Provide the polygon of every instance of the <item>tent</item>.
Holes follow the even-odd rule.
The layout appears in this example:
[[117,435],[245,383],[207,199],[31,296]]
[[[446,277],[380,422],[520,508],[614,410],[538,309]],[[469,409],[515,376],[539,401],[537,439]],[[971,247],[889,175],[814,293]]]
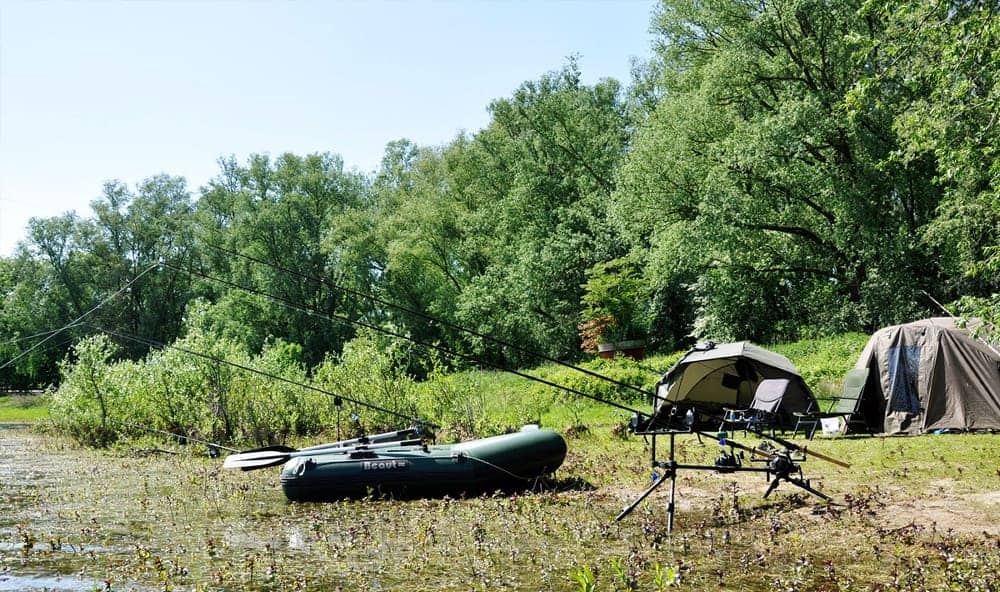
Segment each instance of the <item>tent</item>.
[[861,412],[871,429],[891,434],[916,434],[945,429],[964,430],[1000,429],[1000,357],[995,348],[969,334],[980,322],[973,319],[964,329],[951,318],[932,318],[901,325],[883,328],[873,334],[858,360],[856,368],[869,368],[869,378],[862,393]]
[[782,424],[788,426],[794,425],[792,413],[806,411],[814,401],[814,397],[795,366],[785,357],[748,342],[717,344],[707,342],[690,351],[673,366],[656,385],[655,418],[672,407],[694,408],[703,414],[720,415],[723,408],[744,409],[750,406],[757,386],[763,379],[782,378],[790,379],[790,383],[778,411]]

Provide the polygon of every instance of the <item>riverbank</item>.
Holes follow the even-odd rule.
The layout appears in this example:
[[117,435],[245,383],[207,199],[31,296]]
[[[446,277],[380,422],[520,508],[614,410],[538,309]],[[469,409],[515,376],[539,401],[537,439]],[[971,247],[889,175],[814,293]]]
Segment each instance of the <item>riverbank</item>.
[[[289,504],[280,493],[277,468],[247,473],[221,471],[221,461],[175,447],[172,454],[142,449],[90,450],[22,428],[0,429],[3,464],[0,496],[8,502],[0,522],[0,591],[12,582],[58,590],[92,589],[253,590],[481,590],[514,589],[579,590],[592,577],[598,589],[658,590],[677,585],[680,589],[807,590],[927,589],[952,585],[997,590],[1000,555],[1000,437],[985,435],[926,436],[917,438],[853,438],[814,442],[816,449],[854,463],[850,470],[812,460],[803,465],[812,482],[842,504],[828,507],[785,483],[767,501],[760,498],[767,485],[760,476],[683,472],[678,480],[678,513],[674,535],[665,533],[665,491],[658,492],[620,524],[611,519],[648,484],[647,458],[640,438],[621,439],[599,430],[570,439],[570,455],[556,477],[557,489],[543,493],[458,500],[362,501],[320,504]],[[680,462],[712,462],[719,447],[685,436],[677,441]]]

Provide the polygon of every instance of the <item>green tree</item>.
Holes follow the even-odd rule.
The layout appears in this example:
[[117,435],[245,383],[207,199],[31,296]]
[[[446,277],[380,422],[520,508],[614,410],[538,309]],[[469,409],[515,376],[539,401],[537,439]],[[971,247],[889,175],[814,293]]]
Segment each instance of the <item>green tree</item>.
[[[91,204],[94,213],[91,236],[83,254],[88,260],[87,266],[97,294],[108,295],[131,283],[128,290],[119,297],[109,301],[94,315],[94,319],[111,329],[121,330],[131,335],[160,342],[170,342],[179,334],[186,304],[193,294],[193,281],[190,275],[176,270],[188,268],[197,257],[192,225],[192,201],[183,178],[160,175],[145,180],[133,191],[119,181],[105,184],[103,195]],[[146,347],[132,342],[126,349],[133,357],[146,351]]]
[[50,271],[41,260],[31,257],[22,249],[11,258],[0,258],[0,367],[0,385],[16,388],[34,388],[56,383],[59,375],[54,362],[63,355],[69,335],[58,336],[34,348],[49,336],[49,332],[62,326],[71,313],[67,309],[68,299],[66,293],[55,285],[50,288],[52,277]]
[[[624,255],[622,245],[607,220],[606,204],[615,186],[614,172],[628,145],[629,121],[618,82],[606,78],[591,87],[582,83],[575,60],[562,69],[521,85],[510,98],[498,99],[490,105],[491,125],[474,136],[455,164],[456,184],[471,202],[468,237],[476,246],[468,249],[481,262],[483,271],[474,276],[458,299],[458,319],[480,331],[556,356],[570,358],[579,352],[576,331],[586,270],[596,263]],[[501,359],[508,355],[515,364],[535,362],[512,352],[502,352],[486,344],[477,344],[479,353]]]
[[[327,351],[335,350],[354,333],[350,325],[333,323],[319,316],[303,313],[301,309],[319,312],[323,315],[352,314],[353,300],[321,281],[329,277],[331,255],[323,247],[323,238],[336,216],[360,207],[368,184],[361,174],[345,171],[340,157],[332,154],[314,154],[303,157],[286,153],[273,161],[265,155],[252,155],[244,167],[231,159],[221,161],[221,174],[208,185],[198,205],[199,235],[204,244],[210,277],[232,282],[237,287],[209,279],[204,288],[216,302],[215,321],[217,331],[237,338],[252,351],[259,351],[271,337],[302,345],[307,364],[319,363]],[[270,295],[288,305],[278,304]]]
[[808,330],[832,331],[870,327],[905,318],[918,309],[919,279],[935,275],[933,259],[920,240],[920,231],[933,214],[939,194],[929,182],[934,168],[925,160],[899,162],[890,158],[897,145],[890,114],[876,105],[850,111],[844,101],[848,91],[873,67],[857,53],[881,33],[879,20],[859,18],[857,2],[831,3],[808,0],[721,0],[709,2],[665,1],[653,24],[658,37],[659,102],[640,126],[628,157],[619,172],[620,183],[613,216],[632,245],[649,249],[650,267],[661,270],[660,283],[668,289],[688,287],[687,304],[697,307],[696,333],[717,338],[788,339]]
[[445,149],[420,148],[405,139],[388,144],[380,169],[372,183],[370,198],[362,207],[335,218],[326,238],[326,247],[354,289],[415,312],[411,313],[362,298],[366,320],[387,324],[424,342],[445,341],[457,347],[461,336],[446,326],[428,322],[428,317],[440,318],[454,324],[454,302],[477,267],[466,251],[469,208],[456,187],[449,168],[449,154],[457,149],[453,146]]
[[858,111],[871,104],[888,105],[894,110],[893,128],[901,140],[894,157],[904,163],[932,160],[935,164],[934,181],[944,196],[933,221],[924,228],[924,240],[940,254],[943,270],[940,280],[929,284],[926,288],[943,301],[965,296],[966,311],[1000,320],[1000,195],[996,186],[1000,173],[1000,134],[997,117],[1000,112],[1000,95],[997,84],[1000,71],[1000,20],[995,2],[919,2],[909,0],[865,5],[865,18],[887,22],[885,33],[866,48],[865,60],[877,66],[854,86],[849,106]]
[[[35,382],[57,379],[57,363],[68,351],[67,345],[81,336],[105,329],[164,343],[176,338],[191,291],[191,279],[159,264],[178,265],[195,258],[191,227],[191,200],[183,179],[162,175],[145,180],[133,191],[118,181],[107,183],[100,198],[92,202],[93,218],[82,218],[73,213],[29,221],[28,236],[9,265],[17,277],[6,291],[0,325],[3,335],[15,339],[37,334],[43,337],[15,342],[5,348],[15,357],[45,337],[86,314],[85,325],[69,327],[18,362],[16,368]],[[125,352],[133,358],[144,354],[149,347],[132,341]]]

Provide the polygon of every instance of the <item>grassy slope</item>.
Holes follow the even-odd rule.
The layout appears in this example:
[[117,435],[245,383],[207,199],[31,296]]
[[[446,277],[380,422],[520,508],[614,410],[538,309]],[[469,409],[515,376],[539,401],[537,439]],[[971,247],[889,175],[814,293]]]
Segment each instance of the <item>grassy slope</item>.
[[[469,413],[477,413],[488,418],[486,431],[497,431],[531,421],[540,421],[543,425],[560,430],[584,428],[591,429],[615,426],[627,422],[629,413],[508,374],[475,371],[453,375],[442,380],[450,387],[465,392],[476,392],[482,403],[469,406]],[[839,390],[843,376],[855,363],[868,338],[862,334],[852,333],[824,339],[805,340],[790,344],[777,345],[769,348],[786,356],[798,367],[806,381],[818,397],[828,398]],[[571,369],[550,364],[535,369],[532,374],[556,384],[564,385],[641,410],[648,410],[649,402],[640,394],[591,378]],[[624,361],[607,362],[598,360],[581,365],[591,370],[637,386],[650,393],[656,382],[681,356],[682,351],[671,354],[653,356],[639,363]],[[442,386],[430,382],[426,387],[433,390]]]

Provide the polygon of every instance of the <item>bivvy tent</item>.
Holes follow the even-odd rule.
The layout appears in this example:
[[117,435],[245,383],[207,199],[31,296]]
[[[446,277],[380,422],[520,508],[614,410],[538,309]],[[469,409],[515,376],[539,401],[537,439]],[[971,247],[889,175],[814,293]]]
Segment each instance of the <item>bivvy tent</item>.
[[1000,357],[995,348],[969,334],[980,324],[974,319],[963,329],[951,318],[932,318],[901,325],[883,328],[873,334],[858,360],[856,368],[869,368],[869,378],[862,393],[861,412],[871,429],[890,434],[915,434],[944,430],[1000,430]]
[[681,408],[697,408],[698,412],[722,415],[722,409],[745,409],[751,406],[758,384],[764,379],[787,379],[789,383],[777,411],[782,425],[795,426],[793,413],[806,411],[816,401],[794,364],[785,357],[748,342],[717,344],[708,342],[693,349],[678,361],[661,379],[656,386],[655,417],[674,406]]

